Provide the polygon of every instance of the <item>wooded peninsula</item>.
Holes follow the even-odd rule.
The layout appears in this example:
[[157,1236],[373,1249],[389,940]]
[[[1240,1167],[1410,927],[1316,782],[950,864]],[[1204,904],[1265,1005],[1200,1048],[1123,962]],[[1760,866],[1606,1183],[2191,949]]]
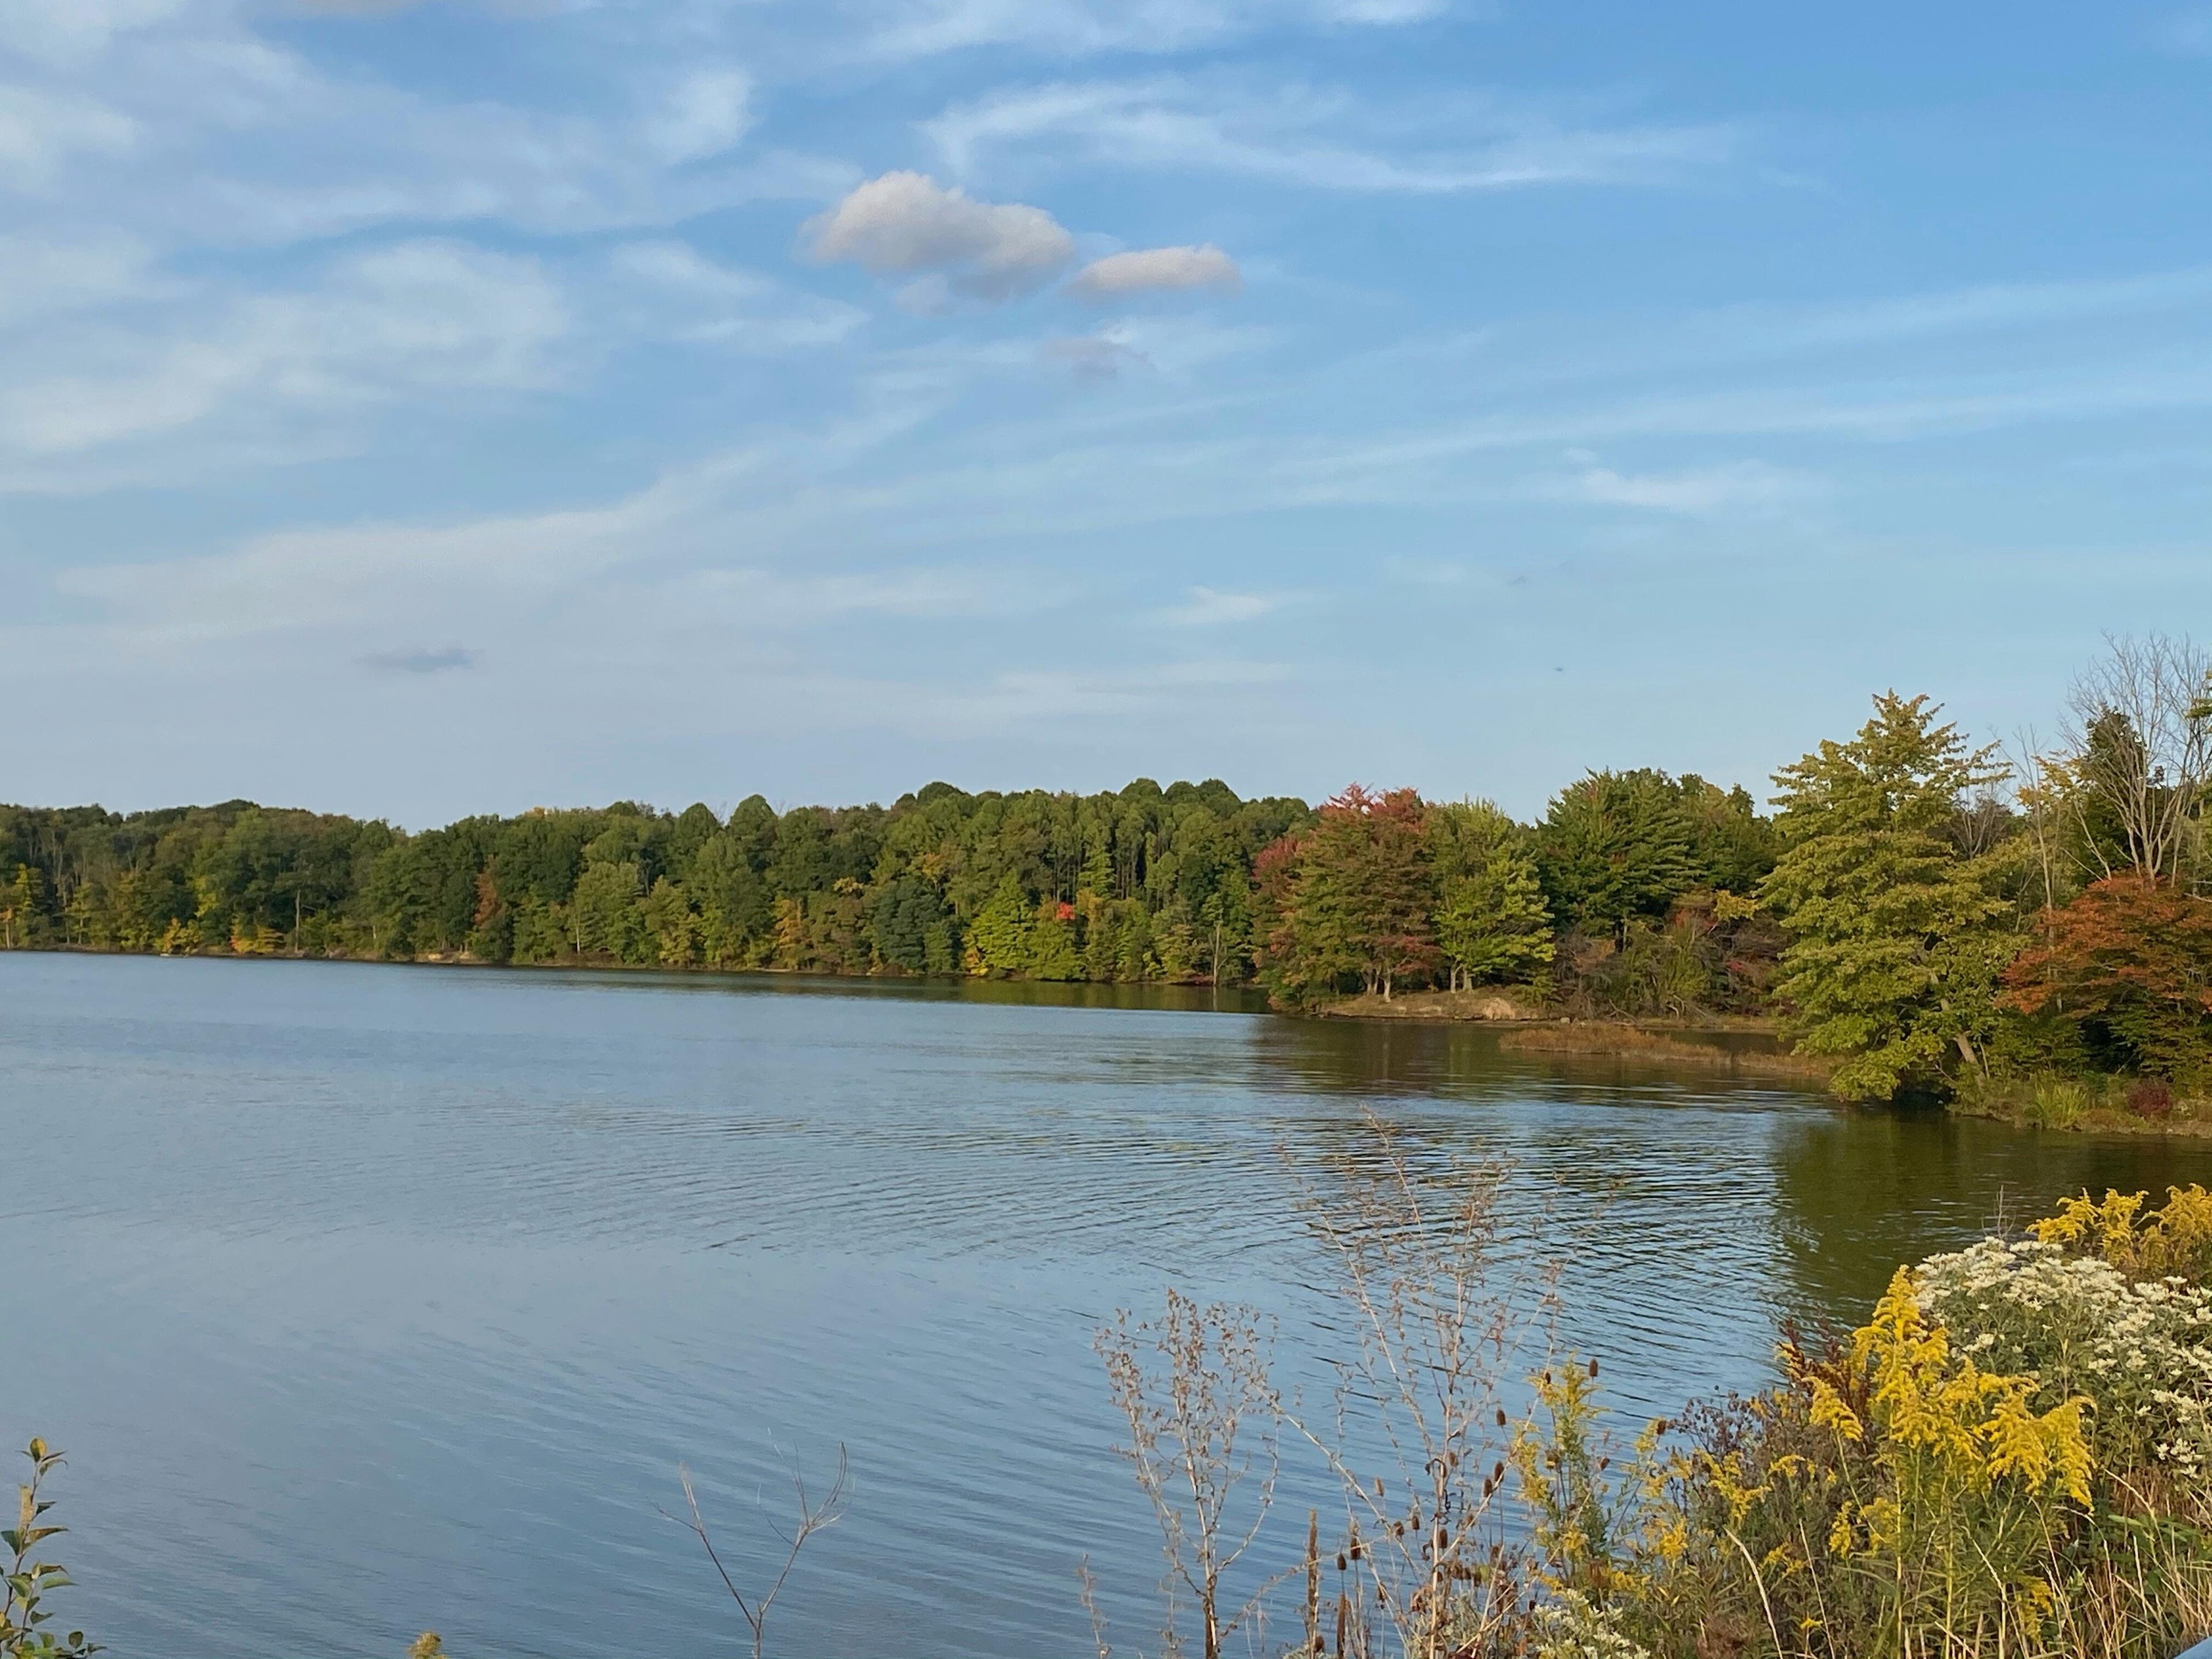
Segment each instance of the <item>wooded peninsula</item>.
[[1292,798],[1242,799],[1223,782],[1133,783],[1115,793],[968,793],[939,781],[885,805],[775,809],[755,794],[723,816],[701,803],[673,813],[629,803],[468,818],[432,831],[240,801],[137,812],[0,805],[0,947],[1126,981],[1258,983],[1280,1006],[1312,1011],[1349,995],[1504,988],[1549,1017],[1627,1019],[1771,1016],[1800,1052],[1832,1060],[1836,1092],[1861,1100],[1922,1091],[2044,1122],[2189,1116],[2212,1084],[2212,911],[2203,804],[2212,775],[2212,659],[2185,641],[2120,640],[2076,681],[2058,741],[1975,747],[1926,696],[1878,696],[1866,724],[1777,771],[1771,799],[1650,768],[1586,773],[1524,824],[1490,804],[1351,787],[1316,808]]

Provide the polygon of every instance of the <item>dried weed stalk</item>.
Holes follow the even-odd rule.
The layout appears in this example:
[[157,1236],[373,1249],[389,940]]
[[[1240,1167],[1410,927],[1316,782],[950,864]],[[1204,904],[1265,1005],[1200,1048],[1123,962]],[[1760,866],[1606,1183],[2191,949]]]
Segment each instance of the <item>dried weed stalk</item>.
[[1249,1308],[1224,1304],[1203,1306],[1170,1288],[1161,1317],[1136,1322],[1126,1310],[1097,1337],[1112,1395],[1130,1425],[1130,1443],[1121,1448],[1160,1524],[1166,1559],[1167,1622],[1163,1635],[1164,1654],[1182,1652],[1177,1609],[1184,1597],[1195,1605],[1203,1659],[1219,1659],[1224,1638],[1259,1614],[1267,1584],[1231,1606],[1223,1603],[1222,1582],[1255,1539],[1271,1505],[1279,1465],[1278,1431],[1283,1407],[1269,1378],[1273,1326]]
[[688,1506],[689,1520],[680,1522],[696,1534],[750,1632],[753,1659],[761,1659],[765,1650],[765,1627],[771,1607],[788,1579],[801,1552],[814,1535],[836,1524],[842,1517],[849,1484],[849,1463],[845,1446],[839,1444],[836,1474],[829,1492],[817,1502],[811,1498],[803,1476],[794,1471],[791,1477],[796,1497],[797,1522],[788,1534],[770,1522],[770,1529],[786,1547],[785,1557],[771,1584],[756,1598],[741,1592],[720,1556],[703,1518],[689,1469],[679,1467],[679,1478]]
[[[1385,1651],[1421,1659],[1510,1649],[1526,1616],[1526,1574],[1518,1553],[1509,1547],[1499,1512],[1510,1441],[1502,1384],[1531,1372],[1549,1352],[1556,1311],[1555,1271],[1515,1257],[1500,1208],[1506,1170],[1496,1163],[1456,1164],[1432,1173],[1416,1170],[1391,1127],[1370,1114],[1370,1151],[1331,1160],[1325,1185],[1305,1182],[1304,1211],[1339,1265],[1341,1298],[1353,1316],[1358,1347],[1340,1361],[1335,1422],[1328,1433],[1293,1409],[1287,1419],[1337,1474],[1347,1507],[1334,1645],[1358,1659]],[[1383,1472],[1365,1467],[1364,1448],[1379,1437]],[[1318,1649],[1323,1638],[1310,1614],[1308,1642]]]

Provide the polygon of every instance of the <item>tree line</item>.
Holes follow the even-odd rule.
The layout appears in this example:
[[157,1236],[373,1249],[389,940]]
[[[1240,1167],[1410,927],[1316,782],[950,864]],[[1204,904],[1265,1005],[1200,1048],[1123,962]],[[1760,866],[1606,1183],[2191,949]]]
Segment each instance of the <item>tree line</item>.
[[2087,1109],[2069,1079],[2125,1083],[2139,1111],[2212,1081],[2212,907],[2203,808],[2212,771],[2212,663],[2186,641],[2120,641],[2076,683],[2057,738],[1975,746],[1927,698],[1882,694],[1864,726],[1780,769],[1765,812],[1747,791],[1650,768],[1585,774],[1525,824],[1489,804],[1352,787],[1315,808],[1294,798],[1242,799],[1218,780],[1093,794],[967,793],[940,781],[884,806],[774,808],[756,794],[723,816],[701,803],[673,814],[632,804],[479,817],[411,835],[381,822],[233,803],[136,813],[0,806],[0,947],[251,954],[1259,985],[1281,1005],[1311,1008],[1351,994],[1510,988],[1551,1012],[1597,1018],[1775,1014],[1802,1050],[1833,1058],[1838,1091],[1860,1098],[2031,1085],[2050,1115]]

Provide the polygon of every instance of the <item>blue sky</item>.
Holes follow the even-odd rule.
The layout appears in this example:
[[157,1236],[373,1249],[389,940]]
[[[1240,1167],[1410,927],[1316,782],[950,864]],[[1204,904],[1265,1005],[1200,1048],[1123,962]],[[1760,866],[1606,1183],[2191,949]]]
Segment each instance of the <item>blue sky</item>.
[[1929,690],[1985,736],[2054,720],[2064,682],[2107,631],[2205,629],[2212,546],[2212,9],[2154,5],[1534,5],[1438,0],[0,0],[0,799],[136,806],[238,795],[423,823],[543,802],[885,799],[940,775],[974,789],[1221,775],[1243,792],[1322,794],[1350,780],[1492,797],[1524,815],[1585,766],[1651,763],[1760,787],[1771,767],[1856,724],[1874,690]]

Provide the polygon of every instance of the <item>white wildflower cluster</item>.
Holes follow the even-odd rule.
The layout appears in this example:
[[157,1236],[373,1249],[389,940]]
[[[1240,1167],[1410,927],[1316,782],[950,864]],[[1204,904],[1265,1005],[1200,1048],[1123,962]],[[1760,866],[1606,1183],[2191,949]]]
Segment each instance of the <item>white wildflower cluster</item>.
[[2079,1395],[2093,1402],[2090,1431],[2101,1462],[2122,1466],[2146,1455],[2194,1484],[2212,1469],[2212,1292],[2178,1278],[2137,1282],[2100,1259],[2069,1255],[2055,1244],[1992,1238],[1961,1252],[1929,1258],[1917,1272],[1922,1310],[1949,1330],[1954,1346],[1984,1371],[2033,1377],[2044,1408]]
[[1648,1650],[1620,1631],[1613,1611],[1597,1607],[1577,1591],[1563,1591],[1559,1600],[1536,1610],[1537,1634],[1533,1659],[1652,1659]]

